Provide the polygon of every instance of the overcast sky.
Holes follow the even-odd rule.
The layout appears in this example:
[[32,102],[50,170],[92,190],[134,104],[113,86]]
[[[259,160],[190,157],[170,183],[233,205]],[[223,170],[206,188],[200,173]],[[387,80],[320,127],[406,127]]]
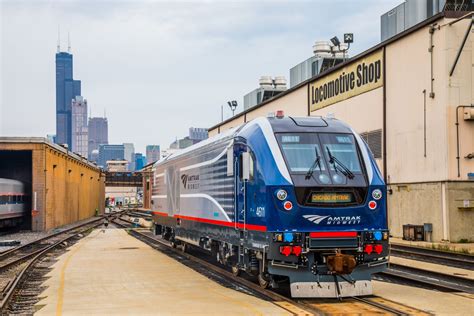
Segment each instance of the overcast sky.
[[236,99],[239,103],[238,111],[243,110],[243,95],[258,87],[258,80],[261,75],[285,75],[289,80],[289,69],[312,55],[312,46],[315,40],[326,40],[337,34],[341,39],[344,32],[353,32],[356,39],[349,54],[354,55],[380,42],[380,16],[403,0],[317,1],[173,1],[0,1],[0,57],[1,61],[0,88],[0,136],[42,136],[55,133],[55,60],[58,26],[61,30],[61,50],[67,50],[67,33],[70,33],[74,65],[74,78],[82,81],[82,94],[87,100],[93,116],[103,116],[105,110],[109,123],[109,143],[133,142],[136,152],[143,152],[146,144],[159,144],[165,149],[176,137],[181,138],[187,135],[189,127],[210,127],[220,121],[220,106],[225,105],[225,119],[231,115],[225,102]]

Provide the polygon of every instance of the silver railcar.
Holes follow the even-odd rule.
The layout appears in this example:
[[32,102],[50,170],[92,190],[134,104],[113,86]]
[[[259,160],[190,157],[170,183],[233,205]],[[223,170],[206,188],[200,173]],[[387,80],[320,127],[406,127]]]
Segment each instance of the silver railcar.
[[14,226],[22,222],[22,220],[27,211],[26,209],[29,197],[26,191],[26,186],[23,182],[15,180],[10,179],[0,178],[0,227],[7,227]]

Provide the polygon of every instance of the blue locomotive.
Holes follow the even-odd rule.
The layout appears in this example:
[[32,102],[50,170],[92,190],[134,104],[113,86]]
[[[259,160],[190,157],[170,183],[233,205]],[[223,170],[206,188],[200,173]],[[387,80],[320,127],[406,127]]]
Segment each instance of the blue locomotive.
[[160,160],[154,166],[152,208],[155,232],[176,245],[193,245],[211,251],[218,261],[231,267],[235,275],[243,271],[257,276],[261,287],[276,286],[281,282],[289,282],[292,297],[340,297],[372,294],[371,274],[382,271],[387,266],[388,240],[386,205],[386,188],[379,170],[367,145],[348,125],[336,119],[317,117],[285,117],[280,111],[276,116],[256,119],[215,136]]

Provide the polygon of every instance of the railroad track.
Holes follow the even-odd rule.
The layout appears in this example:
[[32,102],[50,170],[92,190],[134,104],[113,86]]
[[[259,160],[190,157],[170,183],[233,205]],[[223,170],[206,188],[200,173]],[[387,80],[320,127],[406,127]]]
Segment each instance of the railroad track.
[[399,257],[421,261],[444,265],[470,270],[474,270],[474,255],[450,252],[426,248],[394,244],[391,244],[390,250],[392,255]]
[[[191,261],[195,264],[198,264],[201,268],[191,267],[199,272],[204,271],[210,271],[220,279],[224,279],[237,285],[237,288],[251,294],[273,302],[275,304],[296,315],[317,315],[338,314],[357,313],[361,312],[369,314],[371,313],[391,315],[406,315],[410,314],[425,315],[431,315],[424,311],[409,307],[399,303],[387,300],[374,296],[361,298],[357,297],[345,298],[340,301],[336,299],[294,299],[269,289],[264,289],[254,282],[241,277],[236,277],[222,266],[200,258],[190,253],[178,248],[172,248],[168,242],[156,237],[149,231],[144,232],[139,230],[132,229],[128,230],[131,235],[163,253],[185,264],[185,261]],[[117,227],[131,228],[134,223],[122,218],[118,218],[112,221]]]
[[128,214],[133,217],[142,218],[147,220],[151,220],[152,216],[149,214],[144,213],[135,211],[133,211]]
[[113,220],[112,219],[112,223],[122,228],[137,228],[138,225],[139,227],[139,223],[123,218],[120,215]]
[[429,289],[434,289],[445,292],[462,292],[474,294],[474,280],[465,277],[447,274],[439,272],[430,271],[413,267],[410,267],[391,263],[389,268],[383,272],[376,274],[383,279],[387,278],[393,281],[398,281],[406,284],[418,286]]
[[299,300],[302,304],[315,307],[318,310],[325,315],[359,315],[374,314],[397,315],[433,315],[427,312],[380,297],[374,296],[367,296],[365,297],[349,297],[339,301],[335,299],[313,299]]
[[0,288],[1,292],[0,297],[0,310],[4,313],[14,295],[18,288],[26,278],[25,277],[40,259],[53,250],[62,245],[67,246],[69,241],[82,237],[85,233],[91,229],[102,225],[105,217],[112,219],[120,214],[110,214],[85,223],[80,224],[23,245],[12,249],[0,254]]

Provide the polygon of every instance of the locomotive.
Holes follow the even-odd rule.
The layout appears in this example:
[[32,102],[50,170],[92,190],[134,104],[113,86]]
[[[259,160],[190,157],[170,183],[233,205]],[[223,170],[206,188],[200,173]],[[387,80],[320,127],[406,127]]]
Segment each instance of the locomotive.
[[0,178],[0,228],[11,227],[16,225],[22,223],[23,217],[27,212],[26,207],[29,197],[26,193],[26,186],[23,182],[15,180],[3,178]]
[[372,294],[371,274],[385,270],[388,260],[388,236],[386,206],[386,186],[369,148],[359,135],[346,124],[334,118],[312,117],[287,117],[280,111],[272,116],[258,118],[189,147],[160,160],[153,165],[152,209],[155,234],[160,235],[174,246],[192,245],[208,250],[221,263],[230,266],[235,276],[243,271],[256,276],[261,287],[278,287],[280,283],[289,282],[292,297],[346,297]]

